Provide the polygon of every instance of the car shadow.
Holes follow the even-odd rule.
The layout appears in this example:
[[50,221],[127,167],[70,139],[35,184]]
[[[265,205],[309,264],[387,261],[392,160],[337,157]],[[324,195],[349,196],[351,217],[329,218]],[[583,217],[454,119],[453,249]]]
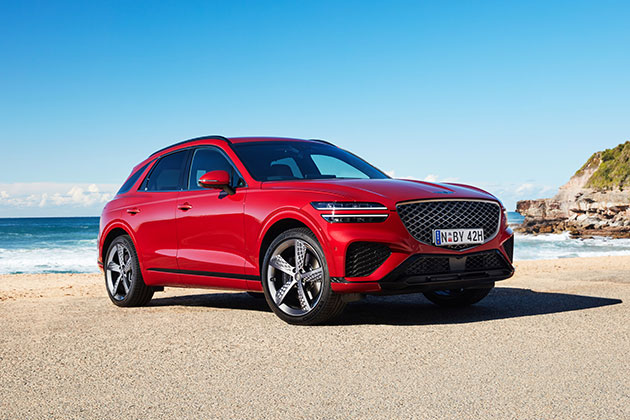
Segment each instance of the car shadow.
[[[342,316],[332,322],[333,325],[383,324],[388,325],[424,325],[457,324],[567,312],[600,307],[622,303],[620,299],[587,296],[554,292],[538,292],[528,289],[497,287],[485,299],[474,305],[463,308],[443,308],[433,304],[419,294],[414,294],[391,296],[368,296],[360,301],[348,304]],[[166,298],[155,298],[151,301],[150,306],[179,306],[206,307],[271,312],[264,299],[255,298],[245,293],[210,293]]]

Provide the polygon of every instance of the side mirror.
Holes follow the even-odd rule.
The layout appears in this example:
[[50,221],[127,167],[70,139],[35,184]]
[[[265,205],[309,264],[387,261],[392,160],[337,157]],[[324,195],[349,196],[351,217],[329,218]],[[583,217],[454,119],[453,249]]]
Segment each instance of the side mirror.
[[208,172],[201,177],[198,181],[199,186],[210,189],[220,189],[224,190],[227,194],[231,195],[235,193],[234,189],[230,185],[230,176],[227,171],[221,170],[216,170]]

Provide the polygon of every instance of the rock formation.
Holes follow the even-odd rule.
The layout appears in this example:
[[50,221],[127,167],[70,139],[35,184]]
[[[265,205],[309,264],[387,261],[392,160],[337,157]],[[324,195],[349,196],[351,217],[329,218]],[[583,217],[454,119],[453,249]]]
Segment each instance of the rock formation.
[[521,201],[517,202],[517,211],[525,217],[525,222],[515,230],[527,233],[557,233],[568,231],[575,237],[599,236],[630,237],[630,141],[613,148],[595,153],[586,163],[567,183],[560,188],[558,193],[554,198]]

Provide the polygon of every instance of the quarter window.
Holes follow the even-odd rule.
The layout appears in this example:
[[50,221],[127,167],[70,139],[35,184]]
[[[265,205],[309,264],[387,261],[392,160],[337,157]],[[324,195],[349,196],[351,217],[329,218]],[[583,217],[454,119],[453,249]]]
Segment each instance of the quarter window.
[[188,151],[183,151],[170,154],[160,159],[144,182],[142,189],[146,191],[168,191],[181,190],[183,177],[187,163]]
[[123,194],[128,192],[138,180],[141,175],[142,175],[149,164],[151,162],[149,162],[139,169],[129,177],[125,183],[122,186],[117,193],[117,195],[119,194]]

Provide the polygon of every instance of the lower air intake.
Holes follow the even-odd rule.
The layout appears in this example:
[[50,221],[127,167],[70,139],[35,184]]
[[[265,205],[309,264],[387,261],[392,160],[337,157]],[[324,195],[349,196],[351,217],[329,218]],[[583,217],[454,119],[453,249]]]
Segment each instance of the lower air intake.
[[379,267],[380,267],[391,254],[390,248],[383,244],[367,242],[356,242],[351,244],[348,248],[346,256],[346,277],[362,277],[370,275]]

